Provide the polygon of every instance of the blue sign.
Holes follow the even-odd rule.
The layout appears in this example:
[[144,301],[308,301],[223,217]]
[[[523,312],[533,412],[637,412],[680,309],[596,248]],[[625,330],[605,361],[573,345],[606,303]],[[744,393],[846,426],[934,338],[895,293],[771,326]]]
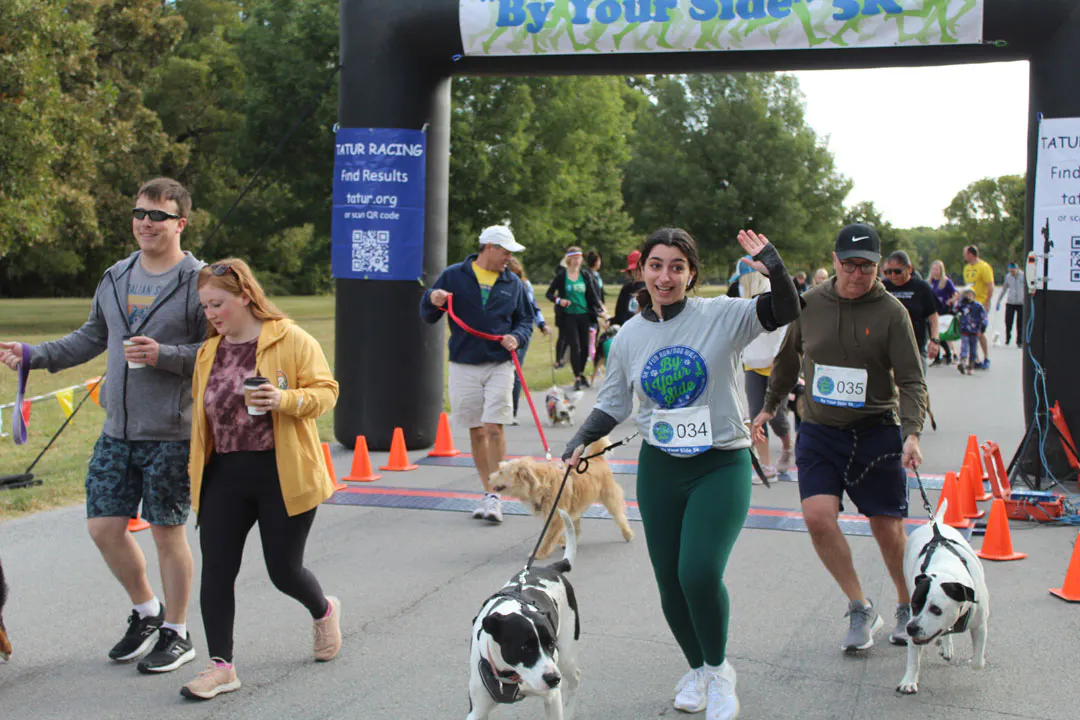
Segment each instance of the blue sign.
[[377,128],[341,128],[336,135],[333,190],[332,245],[332,275],[336,279],[418,280],[422,274],[425,219],[424,215],[426,167],[426,133],[416,130]]

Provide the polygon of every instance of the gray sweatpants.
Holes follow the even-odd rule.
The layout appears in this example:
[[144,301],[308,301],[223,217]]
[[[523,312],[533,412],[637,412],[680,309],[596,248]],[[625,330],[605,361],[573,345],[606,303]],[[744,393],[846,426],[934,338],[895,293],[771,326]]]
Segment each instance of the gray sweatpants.
[[[763,408],[768,385],[769,378],[753,371],[745,371],[745,386],[748,403],[748,409],[751,420],[757,416]],[[789,435],[790,428],[787,416],[787,405],[786,400],[777,410],[775,417],[769,423],[779,438]]]

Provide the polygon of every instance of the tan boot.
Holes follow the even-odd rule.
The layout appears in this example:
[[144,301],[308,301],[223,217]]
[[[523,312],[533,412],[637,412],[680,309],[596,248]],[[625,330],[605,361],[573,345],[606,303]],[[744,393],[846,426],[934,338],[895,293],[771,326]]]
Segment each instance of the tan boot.
[[342,644],[342,637],[340,627],[340,617],[341,607],[339,599],[333,596],[327,596],[327,600],[330,607],[330,611],[327,617],[314,621],[314,656],[317,661],[325,662],[333,659],[340,651]]

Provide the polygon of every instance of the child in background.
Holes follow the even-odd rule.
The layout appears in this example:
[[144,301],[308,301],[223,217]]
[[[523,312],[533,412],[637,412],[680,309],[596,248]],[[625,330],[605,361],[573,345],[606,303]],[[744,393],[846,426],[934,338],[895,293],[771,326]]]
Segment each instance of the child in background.
[[985,331],[988,325],[988,317],[986,309],[982,304],[975,302],[975,294],[973,289],[969,288],[964,290],[957,311],[961,336],[961,360],[957,367],[961,374],[971,374],[976,365],[979,334]]

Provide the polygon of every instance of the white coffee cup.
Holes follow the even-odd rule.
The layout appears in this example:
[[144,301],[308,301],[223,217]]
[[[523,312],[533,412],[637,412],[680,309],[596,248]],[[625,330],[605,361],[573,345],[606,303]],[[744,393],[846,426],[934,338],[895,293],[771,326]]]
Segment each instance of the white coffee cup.
[[256,376],[245,379],[243,383],[243,388],[247,410],[248,414],[257,416],[266,414],[267,410],[251,405],[254,401],[251,394],[261,386],[270,383],[269,379],[260,376]]
[[[127,363],[129,369],[135,369],[144,368],[147,366],[143,363],[134,362],[129,359]],[[123,342],[124,347],[130,347],[136,345],[133,341],[129,339],[125,339]]]

